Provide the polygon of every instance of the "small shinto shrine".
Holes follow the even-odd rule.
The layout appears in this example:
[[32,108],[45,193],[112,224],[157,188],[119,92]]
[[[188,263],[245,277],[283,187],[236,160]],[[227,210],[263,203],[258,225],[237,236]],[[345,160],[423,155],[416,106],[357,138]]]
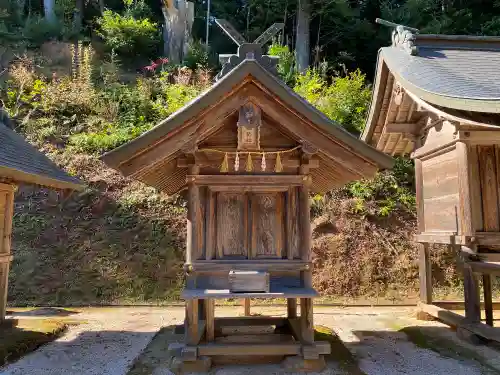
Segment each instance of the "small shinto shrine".
[[[500,38],[482,36],[432,35],[419,34],[416,29],[379,21],[394,26],[392,46],[382,48],[379,52],[372,104],[363,136],[364,140],[379,150],[391,155],[410,155],[415,162],[415,173],[418,227],[417,241],[420,245],[420,310],[456,327],[460,337],[477,340],[477,336],[500,342],[499,328],[493,328],[492,276],[500,276],[500,71]],[[433,301],[430,244],[443,244],[456,253],[464,281],[465,317],[443,308],[438,301]],[[483,288],[486,325],[481,322],[480,282]]]
[[[224,65],[214,85],[206,92],[143,135],[103,156],[105,162],[122,173],[167,193],[174,194],[187,189],[187,240],[185,266],[186,285],[181,297],[186,301],[185,342],[178,355],[184,369],[206,369],[214,362],[226,359],[255,363],[262,358],[284,359],[288,355],[302,362],[305,369],[319,369],[322,363],[322,355],[330,353],[330,343],[314,341],[313,299],[319,295],[312,286],[310,193],[323,193],[357,179],[372,177],[378,169],[392,167],[393,159],[354,137],[287,87],[276,75],[276,58],[262,55],[262,44],[269,40],[269,33],[249,44],[223,21],[217,21],[239,46],[237,55],[220,56]],[[215,316],[215,300],[228,298],[283,298],[287,300],[287,317],[248,316],[235,318]],[[236,334],[235,326],[272,326],[276,328],[268,334]],[[300,300],[300,317],[297,311],[297,300]]]
[[84,188],[79,180],[70,176],[60,169],[43,154],[28,143],[18,134],[0,122],[0,325],[16,323],[11,320],[6,320],[6,309],[9,268],[13,257],[11,253],[11,244],[12,224],[14,212],[14,196],[19,184],[30,184],[60,190],[79,190]]

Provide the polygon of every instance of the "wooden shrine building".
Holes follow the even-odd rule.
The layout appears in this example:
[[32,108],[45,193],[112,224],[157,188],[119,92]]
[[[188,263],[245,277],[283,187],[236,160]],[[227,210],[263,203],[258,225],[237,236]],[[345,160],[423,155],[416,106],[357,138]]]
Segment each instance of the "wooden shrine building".
[[68,175],[60,169],[43,154],[28,143],[19,135],[0,122],[0,324],[8,322],[5,320],[6,310],[8,279],[10,264],[12,260],[11,249],[11,241],[12,223],[14,211],[14,194],[19,184],[31,184],[55,189],[66,190],[82,189],[82,185],[77,179]]
[[[493,326],[491,278],[500,274],[500,37],[490,37],[419,34],[417,30],[395,24],[392,46],[382,48],[379,52],[372,102],[363,138],[367,143],[390,155],[410,155],[415,162],[418,233],[415,240],[420,243],[420,279],[422,310],[459,328],[458,332],[464,337],[473,334],[500,341],[498,332],[481,323],[479,284],[483,285],[487,325]],[[458,255],[464,279],[465,318],[433,305],[429,247],[431,243],[445,244]]]
[[[242,40],[236,55],[221,56],[224,64],[215,84],[206,92],[143,135],[103,156],[105,162],[122,173],[172,195],[187,188],[188,210],[187,216],[186,285],[181,297],[186,300],[186,324],[185,345],[179,354],[183,369],[191,369],[202,363],[204,368],[210,365],[211,359],[252,357],[252,363],[265,356],[279,357],[292,356],[307,366],[321,362],[322,355],[330,352],[330,343],[314,342],[312,299],[318,295],[312,285],[310,206],[310,192],[323,193],[350,181],[373,176],[378,169],[392,167],[392,159],[351,135],[312,106],[277,78],[274,58],[262,55],[260,43],[247,43]],[[234,318],[214,317],[214,300],[228,298],[274,298],[286,298],[288,302],[288,317],[250,317]],[[283,331],[267,336],[230,336],[226,328],[237,325],[256,326],[273,324]],[[297,316],[296,299],[300,299],[300,317]]]

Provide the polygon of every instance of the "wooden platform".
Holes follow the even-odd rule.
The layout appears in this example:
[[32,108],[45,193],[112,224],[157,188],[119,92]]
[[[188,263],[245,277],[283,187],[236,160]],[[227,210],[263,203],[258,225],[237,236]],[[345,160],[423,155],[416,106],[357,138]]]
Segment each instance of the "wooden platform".
[[232,292],[228,289],[186,289],[181,293],[181,298],[186,299],[198,299],[221,298],[314,298],[320,295],[312,288],[285,288],[287,287],[275,288],[272,287],[269,293],[261,292],[256,292],[236,293]]

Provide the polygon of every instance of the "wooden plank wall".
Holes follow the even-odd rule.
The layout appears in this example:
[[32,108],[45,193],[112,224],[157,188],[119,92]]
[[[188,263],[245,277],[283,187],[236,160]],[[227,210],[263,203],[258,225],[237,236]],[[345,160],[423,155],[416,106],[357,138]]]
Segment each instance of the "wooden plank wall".
[[500,203],[499,195],[500,179],[500,151],[499,146],[487,146],[481,145],[472,147],[476,149],[477,154],[478,170],[480,184],[481,200],[481,210],[477,218],[482,218],[482,228],[476,228],[476,230],[481,230],[487,232],[498,232],[500,229],[499,203]]
[[429,159],[422,161],[423,189],[423,196],[425,227],[425,232],[436,231],[440,231],[459,232],[458,212],[459,202],[458,167],[456,157],[456,149],[452,150]]

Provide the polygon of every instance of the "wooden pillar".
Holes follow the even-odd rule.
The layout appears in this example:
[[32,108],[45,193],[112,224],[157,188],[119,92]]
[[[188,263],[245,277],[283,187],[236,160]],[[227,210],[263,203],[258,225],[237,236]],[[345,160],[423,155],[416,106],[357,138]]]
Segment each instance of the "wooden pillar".
[[191,264],[193,260],[193,256],[199,252],[197,248],[198,243],[197,239],[198,227],[199,223],[197,223],[200,196],[199,195],[199,187],[196,183],[196,176],[199,172],[199,166],[190,164],[188,174],[192,177],[188,177],[188,202],[187,225],[186,257],[186,264]]
[[429,247],[428,243],[420,243],[419,246],[419,267],[420,289],[420,302],[427,304],[432,304],[432,280],[431,265]]
[[198,311],[199,304],[197,299],[191,299],[186,301],[186,345],[198,345],[198,326],[199,322]]
[[469,158],[468,145],[462,142],[457,142],[456,146],[458,169],[459,199],[460,204],[459,207],[459,214],[460,234],[467,236],[474,236],[473,224],[472,209],[471,205],[472,199],[471,200],[470,177],[471,173],[469,165]]
[[302,336],[304,344],[310,344],[314,343],[314,335],[313,312],[313,304],[311,298],[300,298],[301,308],[301,316],[300,318],[301,322],[301,326]]
[[465,308],[465,317],[469,323],[478,323],[481,321],[480,306],[480,299],[478,277],[473,271],[469,264],[465,261],[463,265],[464,288]]
[[251,308],[250,298],[246,298],[244,299],[243,300],[244,312],[244,316],[251,316]]
[[486,324],[493,326],[493,309],[492,296],[491,279],[491,275],[487,274],[482,274],[483,283],[484,301],[486,321]]
[[15,185],[1,184],[0,182],[0,323],[5,320],[8,289],[8,279],[10,264],[12,259],[11,252],[11,244],[12,222],[14,210],[14,193],[16,189]]
[[290,319],[297,318],[297,299],[295,298],[288,298],[287,301],[287,315],[288,319]]
[[[303,183],[299,190],[299,207],[301,248],[300,249],[301,258],[303,261],[310,262],[311,258],[311,246],[312,238],[310,216],[310,198],[309,196],[310,192],[311,178],[309,175],[309,159],[307,155],[303,155],[303,159],[299,171],[303,178]],[[301,272],[304,287],[308,288],[312,288],[312,270],[309,269]]]
[[311,235],[310,210],[309,188],[310,184],[310,176],[308,176],[309,169],[309,165],[302,165],[300,168],[300,172],[303,176],[304,181],[299,191],[299,201],[301,224],[300,228],[301,232],[300,234],[301,240],[301,259],[305,261],[310,261],[311,241],[312,240]]
[[[419,268],[420,290],[420,301],[427,304],[432,304],[432,273],[430,257],[429,246],[426,242],[419,244]],[[420,159],[415,159],[415,171],[416,193],[417,217],[417,229],[418,233],[425,232],[424,203],[423,196],[423,185],[422,162]]]
[[215,300],[213,299],[206,299],[205,302],[205,308],[206,330],[206,338],[207,342],[213,342],[215,339],[215,316],[214,312],[215,308]]

